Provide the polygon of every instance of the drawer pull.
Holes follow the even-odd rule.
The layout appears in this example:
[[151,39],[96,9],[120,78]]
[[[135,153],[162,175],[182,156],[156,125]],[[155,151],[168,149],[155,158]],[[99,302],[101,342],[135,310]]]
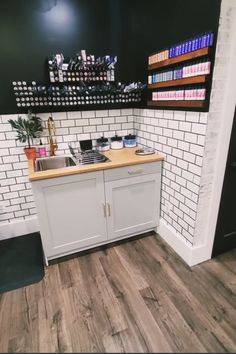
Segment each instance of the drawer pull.
[[131,171],[128,171],[128,174],[132,175],[142,173],[143,171],[143,169],[141,168]]

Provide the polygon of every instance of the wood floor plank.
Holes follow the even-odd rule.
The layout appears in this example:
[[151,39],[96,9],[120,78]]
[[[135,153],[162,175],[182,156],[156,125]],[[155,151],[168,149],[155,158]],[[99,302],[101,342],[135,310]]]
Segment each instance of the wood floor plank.
[[212,260],[210,260],[207,264],[203,264],[203,268],[210,272],[213,276],[224,280],[219,280],[219,281],[231,295],[234,301],[235,306],[236,304],[236,278],[234,273],[226,267],[222,265],[217,262],[212,262]]
[[[134,253],[136,250],[135,258],[140,258],[143,265],[147,264],[145,271],[151,271],[152,274],[158,276],[160,287],[166,292],[173,303],[185,319],[188,324],[194,331],[204,346],[208,351],[210,347],[219,352],[223,352],[226,350],[225,343],[231,349],[232,342],[220,328],[216,326],[217,324],[213,322],[209,316],[206,316],[204,312],[201,312],[201,304],[199,304],[189,290],[182,283],[178,277],[177,278],[170,267],[169,269],[169,273],[163,270],[163,266],[154,249],[147,245],[148,240],[146,240],[146,244],[148,251],[148,257],[140,240],[132,244],[132,249]],[[192,320],[196,317],[196,323]],[[126,247],[131,248],[127,243]],[[219,341],[215,341],[217,337]],[[216,337],[215,331],[217,335]]]
[[[206,302],[205,307],[202,302],[197,299],[195,294],[200,288],[199,282],[195,292],[190,290],[193,287],[194,277],[190,278],[187,287],[184,282],[185,278],[182,273],[180,274],[177,267],[170,266],[170,263],[165,261],[165,259],[161,259],[153,250],[151,247],[153,244],[153,238],[149,238],[143,246],[143,240],[139,241],[142,245],[142,250],[147,249],[150,255],[152,255],[154,259],[156,258],[160,263],[163,270],[169,278],[169,285],[173,285],[174,291],[179,293],[184,294],[184,301],[191,306],[194,311],[202,314],[199,318],[199,324],[204,322],[209,330],[208,331],[211,339],[216,337],[220,345],[217,350],[220,350],[220,346],[223,351],[227,350],[232,351],[235,349],[235,344],[216,320],[215,316],[212,316]],[[161,284],[165,285],[164,280]],[[204,317],[204,321],[202,320],[201,316]],[[201,299],[205,301],[204,297]],[[194,271],[192,273],[194,276]]]
[[221,264],[226,267],[232,272],[235,274],[236,274],[236,249],[233,249],[233,250],[226,252],[214,258],[214,261],[220,264]]
[[[137,323],[149,351],[154,352],[167,352],[171,350],[170,346],[164,337],[158,325],[155,321],[145,303],[139,293],[135,289],[135,285],[132,279],[126,271],[114,249],[109,249],[109,256],[111,257],[102,258],[101,261],[104,269],[106,269],[106,273],[110,272],[115,280],[116,283],[121,290],[124,295],[126,305],[129,309],[129,313],[136,323]],[[138,311],[134,310],[138,309]]]
[[92,309],[95,317],[95,323],[97,323],[97,330],[99,327],[99,332],[97,332],[97,337],[101,339],[105,350],[107,350],[106,345],[109,345],[109,352],[112,346],[120,351],[120,349],[116,346],[120,343],[115,338],[118,333],[127,329],[127,324],[119,306],[119,304],[115,296],[103,270],[99,258],[99,251],[98,253],[94,253],[89,257],[82,257],[79,261],[82,275],[83,275],[85,286],[93,295],[93,305]]
[[[130,263],[130,267],[134,268],[142,266],[144,267],[142,271],[150,285],[148,288],[140,290],[140,292],[146,304],[150,310],[161,329],[164,335],[168,340],[173,352],[179,351],[188,352],[205,352],[206,350],[202,344],[196,336],[191,328],[172,303],[167,294],[158,284],[151,274],[145,271],[145,266],[142,261],[136,258],[135,259],[131,256],[129,257]],[[131,253],[123,248],[124,247],[120,247],[116,251],[121,259]]]
[[[235,320],[236,316],[236,312],[235,308],[231,306],[229,302],[219,292],[215,291],[215,287],[213,285],[210,281],[206,282],[203,277],[199,276],[197,269],[202,267],[201,265],[190,268],[183,262],[177,254],[173,253],[171,257],[168,258],[168,266],[175,270],[181,278],[185,285],[198,300],[200,304],[204,298],[204,306],[206,306],[208,312],[218,323],[219,321],[223,330],[231,336],[236,332],[236,324]],[[164,242],[157,239],[159,238],[153,238],[149,240],[153,248],[156,242],[158,246],[162,247]],[[166,259],[166,257],[162,257],[159,251],[159,256],[164,262]],[[215,259],[213,263],[218,263]],[[224,265],[222,268],[224,269]]]
[[180,258],[157,234],[149,233],[138,239],[131,239],[109,247],[99,248],[95,251],[76,255],[52,262],[45,270],[45,277],[37,284],[0,294],[0,352],[43,352],[122,353],[173,352],[177,353],[196,352],[236,352],[236,277],[236,249],[221,255],[209,261],[190,268]]

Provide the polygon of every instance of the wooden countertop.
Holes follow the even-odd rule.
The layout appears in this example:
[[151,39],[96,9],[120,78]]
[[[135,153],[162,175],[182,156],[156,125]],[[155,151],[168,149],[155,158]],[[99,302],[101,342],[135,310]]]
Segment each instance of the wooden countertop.
[[136,155],[135,152],[137,149],[142,148],[137,146],[132,148],[125,148],[118,150],[109,150],[103,154],[110,159],[110,162],[99,163],[93,164],[84,165],[80,165],[68,167],[36,172],[35,169],[34,162],[30,159],[28,164],[29,168],[29,180],[31,181],[40,180],[58,177],[76,174],[83,173],[92,172],[102,170],[115,168],[133,165],[153,162],[165,160],[163,156],[157,153],[149,155]]

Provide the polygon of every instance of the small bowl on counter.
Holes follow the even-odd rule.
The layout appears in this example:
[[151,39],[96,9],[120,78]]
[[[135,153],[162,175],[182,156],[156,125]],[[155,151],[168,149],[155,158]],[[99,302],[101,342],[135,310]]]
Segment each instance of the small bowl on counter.
[[122,149],[124,146],[122,137],[116,135],[112,137],[111,138],[111,149]]
[[96,145],[97,143],[96,147],[97,151],[103,152],[106,151],[110,150],[110,144],[108,140],[108,138],[103,137],[96,139]]
[[129,134],[125,136],[124,139],[124,146],[127,147],[136,147],[137,145],[137,143],[136,136],[132,134]]

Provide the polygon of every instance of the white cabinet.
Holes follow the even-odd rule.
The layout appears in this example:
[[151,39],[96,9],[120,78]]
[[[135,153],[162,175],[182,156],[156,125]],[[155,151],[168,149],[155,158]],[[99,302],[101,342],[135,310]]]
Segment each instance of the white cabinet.
[[160,194],[160,183],[161,163],[151,163],[110,170],[104,171],[105,177],[105,190],[106,200],[107,220],[108,240],[122,238],[126,236],[130,236],[151,230],[158,226],[159,222]]
[[160,197],[161,165],[161,161],[100,171],[46,179],[32,182],[32,186],[38,215],[43,247],[46,260],[51,259],[82,250],[155,229],[159,223]]
[[37,209],[44,252],[47,259],[55,258],[57,256],[68,254],[92,245],[106,241],[107,237],[106,224],[106,220],[104,214],[104,207],[105,203],[103,173],[103,171],[63,177],[42,180],[33,182],[32,185]]

